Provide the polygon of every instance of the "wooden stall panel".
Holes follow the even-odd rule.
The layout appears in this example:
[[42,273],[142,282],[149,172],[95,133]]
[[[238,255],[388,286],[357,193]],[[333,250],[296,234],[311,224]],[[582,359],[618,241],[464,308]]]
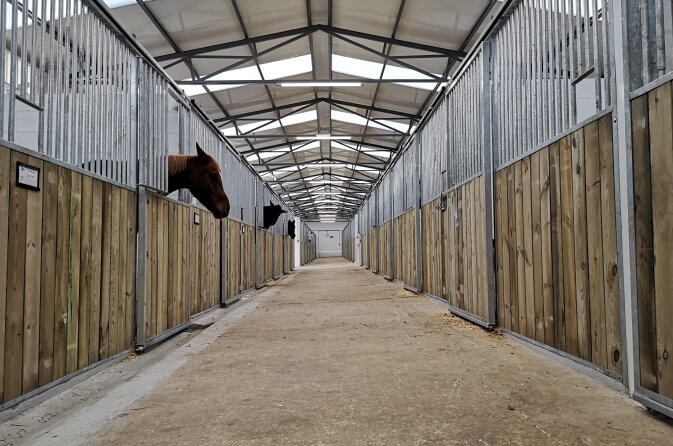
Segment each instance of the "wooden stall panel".
[[[191,210],[191,241],[190,264],[191,270],[189,275],[191,291],[190,296],[190,315],[194,315],[219,305],[220,297],[220,223],[210,212],[194,207]],[[199,224],[195,223],[195,215],[199,215]]]
[[189,320],[189,297],[191,289],[190,277],[190,249],[191,213],[189,207],[152,195],[148,195],[147,204],[147,247],[146,310],[146,335],[148,339]]
[[391,226],[393,222],[389,221],[386,222],[378,228],[379,273],[383,274],[392,278],[390,247]]
[[378,233],[376,228],[373,229],[368,232],[369,250],[368,248],[369,255],[369,267],[372,272],[378,272]]
[[445,239],[448,246],[448,257],[447,261],[440,260],[444,266],[444,270],[448,272],[448,279],[447,290],[443,298],[448,299],[451,305],[485,319],[486,313],[485,272],[484,247],[484,223],[483,178],[479,177],[449,193],[447,202],[448,222],[437,221],[435,225],[439,230],[432,230],[442,236],[441,224],[449,225],[444,229],[446,233]]
[[272,234],[274,250],[273,255],[274,260],[273,267],[273,273],[274,279],[279,278],[283,273],[283,236],[276,234]]
[[[673,304],[673,261],[671,254],[673,247],[673,201],[670,196],[673,185],[673,89],[672,83],[667,83],[632,101],[633,135],[633,162],[636,252],[640,365],[642,386],[669,398],[673,398]],[[614,286],[606,281],[606,312],[610,311],[610,305],[617,295]],[[607,205],[601,199],[604,211],[613,212]],[[605,275],[610,276],[610,271],[606,268]],[[608,172],[601,169],[601,173],[607,176]],[[608,348],[612,344],[608,338]]]
[[[126,316],[134,310],[127,304],[126,295],[133,297],[134,291],[126,285],[126,259],[135,257],[134,244],[126,245],[129,220],[132,229],[135,216],[135,197],[134,193],[8,149],[0,146],[0,402],[8,401],[132,346],[132,325],[126,326]],[[16,186],[16,162],[23,162],[40,168],[40,191],[34,191]],[[115,306],[113,317],[115,333],[110,337],[109,299],[110,287],[114,288]],[[117,215],[114,227],[111,213],[112,197],[116,197]],[[110,247],[113,238],[124,243],[118,243],[113,265]],[[105,216],[104,187],[109,190],[110,201]],[[104,303],[106,310],[105,318],[100,310]],[[107,301],[102,302],[104,288]],[[102,342],[105,346],[102,352],[99,347]]]
[[439,209],[441,198],[437,198],[423,207],[421,211],[422,231],[423,281],[423,292],[427,293],[442,299],[448,299],[448,273],[447,269],[448,231],[447,213]]
[[531,338],[592,362],[617,374],[621,374],[621,346],[616,254],[616,227],[612,148],[612,131],[611,116],[606,116],[565,137],[553,144],[496,173],[495,183],[496,211],[496,266],[499,303],[498,309],[500,325]]
[[241,224],[242,235],[241,262],[242,275],[241,288],[241,292],[254,288],[255,275],[255,245],[254,241],[255,233],[255,229],[251,226],[245,224]]

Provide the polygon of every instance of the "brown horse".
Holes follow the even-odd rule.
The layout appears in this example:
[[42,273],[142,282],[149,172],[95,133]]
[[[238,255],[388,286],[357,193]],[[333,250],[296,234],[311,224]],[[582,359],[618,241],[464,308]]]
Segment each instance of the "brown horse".
[[168,179],[169,193],[179,189],[187,188],[217,219],[228,217],[230,209],[230,202],[223,188],[220,168],[216,160],[203,151],[197,142],[196,147],[198,155],[168,155]]

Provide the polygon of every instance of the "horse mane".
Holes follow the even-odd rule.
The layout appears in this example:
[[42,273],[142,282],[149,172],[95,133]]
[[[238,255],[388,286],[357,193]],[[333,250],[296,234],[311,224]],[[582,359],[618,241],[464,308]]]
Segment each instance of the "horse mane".
[[[179,174],[187,169],[187,164],[189,160],[194,158],[199,155],[169,155],[168,171],[168,175],[173,176]],[[218,163],[212,156],[208,155],[217,168],[219,173],[223,172],[222,171]]]
[[168,161],[168,175],[173,176],[178,174],[186,170],[187,166],[187,161],[192,156],[186,155],[169,155]]

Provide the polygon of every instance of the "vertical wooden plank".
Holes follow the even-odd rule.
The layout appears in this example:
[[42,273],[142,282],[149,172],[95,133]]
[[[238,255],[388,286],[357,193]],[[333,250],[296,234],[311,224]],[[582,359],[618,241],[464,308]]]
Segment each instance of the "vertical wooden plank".
[[127,235],[126,239],[127,253],[126,278],[127,282],[126,289],[126,323],[125,348],[133,347],[135,298],[135,263],[136,255],[135,244],[136,196],[136,192],[129,192],[129,198],[127,202],[127,214],[128,218],[127,223]]
[[93,189],[92,177],[82,176],[82,183],[81,216],[81,246],[80,250],[81,264],[79,280],[80,294],[80,301],[78,317],[78,352],[77,369],[85,367],[89,364],[88,353],[89,355],[89,310],[92,282],[92,231],[93,203],[92,199]]
[[[673,304],[670,299],[673,294],[673,259],[671,257],[671,248],[673,244],[673,201],[670,196],[673,185],[673,149],[673,119],[671,83],[669,82],[649,93],[650,140],[652,179],[652,211],[654,258],[654,282],[657,331],[657,355],[659,382],[659,393],[673,399],[673,334],[670,324],[673,319]],[[612,301],[617,298],[612,286],[608,286],[606,296],[606,306],[612,306]],[[608,219],[611,211],[608,207],[608,196],[603,204],[603,216]],[[607,145],[605,151],[601,143],[601,163],[604,161],[608,164]],[[609,347],[615,343],[608,332]],[[606,266],[609,261],[606,254]],[[604,170],[601,164],[601,175]],[[609,240],[605,240],[605,247]],[[608,325],[613,321],[608,320]]]
[[586,198],[585,165],[584,130],[580,129],[572,134],[571,140],[572,148],[572,162],[573,168],[572,172],[573,192],[574,247],[575,261],[575,286],[576,292],[578,335],[578,346],[579,356],[586,360],[591,361],[591,337],[588,274],[587,247]]
[[561,169],[560,146],[560,142],[555,142],[550,147],[550,206],[552,274],[554,301],[554,346],[559,349],[565,351],[566,347],[565,294],[564,279],[562,231],[563,226],[562,219],[561,192]]
[[512,211],[509,206],[508,195],[509,184],[507,175],[509,168],[499,172],[501,186],[500,187],[500,210],[495,217],[500,221],[500,234],[498,247],[500,251],[500,272],[502,277],[501,284],[501,290],[498,294],[502,304],[503,312],[499,315],[500,325],[507,329],[512,329],[511,312],[511,292],[509,256],[509,216]]
[[6,283],[7,277],[8,255],[8,243],[9,215],[10,203],[9,199],[10,193],[10,179],[11,173],[10,150],[4,147],[0,146],[0,401],[4,401],[5,342],[6,338],[5,324],[6,320],[7,288]]
[[129,191],[119,188],[120,193],[119,212],[119,252],[118,275],[117,326],[115,351],[119,352],[123,350],[125,346],[126,319],[125,315],[126,309],[126,284],[127,282],[126,275],[127,270],[126,266],[129,260],[127,256],[128,252],[126,248],[126,232],[128,216],[128,208],[127,203]]
[[[50,163],[44,163],[43,176],[43,201],[41,279],[41,291],[39,341],[39,360],[38,383],[39,387],[53,381],[54,316],[56,289],[56,255],[58,208],[58,167]],[[6,219],[2,212],[2,191],[7,189],[3,182],[7,175],[4,169],[0,168],[0,253],[6,252],[2,247],[2,218]],[[5,300],[1,296],[5,288],[2,284],[5,269],[0,264],[0,301]],[[0,320],[4,318],[3,304],[0,302]],[[2,154],[6,149],[0,148],[0,165],[3,165]],[[3,325],[4,320],[0,325],[0,331],[4,334]],[[0,354],[0,370],[2,367],[2,354]],[[0,345],[0,350],[4,348],[4,341]],[[0,260],[6,262],[6,256],[4,260]]]
[[524,263],[525,297],[526,313],[526,334],[530,339],[535,339],[536,335],[535,312],[535,294],[533,264],[533,238],[531,180],[531,160],[529,156],[522,160],[522,196],[523,226],[522,226],[524,245],[523,257]]
[[466,225],[463,204],[463,195],[464,189],[461,187],[456,190],[457,198],[458,223],[457,234],[457,270],[458,268],[457,282],[458,298],[457,307],[464,309],[465,307],[465,257],[464,259],[465,252],[464,229]]
[[[109,341],[110,277],[111,240],[112,214],[112,186],[108,183],[104,183],[103,188],[103,225],[101,283],[100,311],[99,334],[99,361],[108,357]],[[149,217],[152,199],[148,196],[148,228],[151,228]],[[148,237],[152,231],[148,230]]]
[[73,171],[72,176],[70,210],[70,229],[69,280],[68,301],[66,371],[67,375],[77,370],[78,363],[79,305],[80,289],[79,291],[80,277],[81,221],[82,193],[82,175]]
[[55,380],[65,375],[66,369],[67,331],[68,309],[68,285],[69,263],[70,229],[70,206],[72,173],[66,168],[58,167],[57,226],[56,265],[56,289],[54,319],[54,341],[53,345],[54,353],[53,380]]
[[[615,198],[615,186],[613,164],[612,119],[609,115],[599,120],[600,171],[601,177],[601,214],[603,233],[603,259],[604,269],[607,343],[609,369],[618,374],[622,375],[622,350],[619,287],[619,274],[617,254],[617,240]],[[661,258],[671,256],[657,256],[656,241],[655,237],[655,267]],[[673,127],[673,123],[669,120],[666,125],[670,132]],[[662,180],[657,186],[667,187],[666,180]],[[672,269],[662,268],[670,278]],[[658,162],[653,158],[652,174],[654,179],[654,166]],[[672,146],[670,138],[667,143],[669,154]],[[667,206],[671,206],[670,196],[666,196]],[[668,371],[668,377],[673,376],[673,366]],[[671,170],[666,170],[669,181]],[[672,393],[668,396],[673,396],[673,381],[671,387]],[[671,99],[668,95],[669,107],[671,106]],[[666,249],[670,253],[670,243]],[[659,302],[657,301],[657,311],[659,311]],[[666,321],[671,321],[670,315]],[[656,286],[656,272],[655,274],[655,288]],[[657,206],[653,203],[653,209]],[[670,192],[671,188],[665,189]]]
[[543,307],[544,323],[544,341],[546,345],[554,346],[554,292],[552,252],[551,204],[550,199],[551,182],[550,173],[549,147],[540,150],[540,206],[541,218],[540,222],[541,232],[541,252]]
[[149,294],[151,303],[150,310],[148,313],[152,336],[161,333],[160,328],[157,322],[157,315],[159,311],[160,300],[158,297],[159,293],[158,289],[160,280],[159,274],[161,262],[165,259],[160,258],[161,253],[159,249],[163,247],[163,230],[161,218],[161,208],[163,199],[155,197],[152,209],[152,227],[154,232],[151,242],[151,250],[152,254],[151,261],[151,289]]
[[191,258],[190,263],[192,269],[190,273],[191,299],[190,305],[191,307],[191,314],[195,314],[201,311],[203,297],[201,284],[205,284],[204,275],[206,268],[201,268],[206,265],[201,248],[203,234],[208,231],[203,231],[202,227],[207,224],[200,212],[196,208],[192,208],[191,212],[195,214],[199,214],[201,223],[200,225],[193,224],[193,216],[192,219]]
[[524,236],[525,230],[524,211],[523,170],[523,161],[515,163],[515,196],[516,226],[517,278],[517,290],[519,334],[528,335],[527,320],[526,314],[527,310],[526,303],[526,278],[525,274],[526,268],[526,260]]
[[563,262],[564,275],[566,330],[566,351],[578,357],[579,353],[577,327],[577,305],[575,289],[576,285],[575,274],[574,241],[574,214],[572,182],[573,175],[572,156],[572,136],[570,135],[561,140],[560,145],[561,175],[561,200],[562,222],[562,241],[564,257]]
[[168,271],[170,272],[168,280],[166,310],[166,329],[171,328],[174,324],[174,296],[176,292],[178,280],[178,275],[177,264],[178,260],[176,254],[177,240],[176,236],[177,232],[176,228],[177,220],[177,205],[173,203],[169,203],[168,208],[168,232],[167,237],[169,241],[167,257]]
[[475,308],[476,314],[485,318],[485,304],[486,294],[484,288],[485,281],[484,272],[485,263],[484,248],[484,232],[483,185],[483,175],[473,181],[473,192],[475,196],[475,202],[473,226],[475,245],[475,264],[474,268],[476,271],[474,288],[475,292],[475,299],[476,303]]
[[464,199],[463,203],[465,207],[466,224],[463,230],[466,248],[464,256],[465,260],[465,311],[474,312],[473,307],[474,298],[473,287],[473,273],[474,257],[473,234],[473,215],[474,197],[471,183],[468,183],[463,186],[464,192]]
[[633,162],[634,209],[635,227],[635,244],[637,293],[638,305],[638,328],[641,386],[656,392],[658,388],[658,374],[657,351],[654,264],[651,179],[648,95],[643,95],[631,101],[632,111]]
[[24,299],[26,247],[27,189],[17,187],[15,172],[17,162],[28,163],[28,156],[12,151],[10,157],[9,219],[8,232],[7,257],[14,260],[7,263],[7,278],[5,354],[4,389],[4,401],[8,401],[22,395],[23,334]]
[[[183,238],[183,265],[189,265],[189,253],[191,240],[189,236],[191,227],[191,218],[188,207],[183,207],[183,230],[181,234]],[[180,322],[186,322],[189,318],[189,309],[188,305],[190,296],[189,293],[189,285],[188,278],[190,274],[190,269],[186,266],[183,270],[183,293],[181,301],[182,317]]]
[[502,217],[503,213],[502,204],[502,171],[495,173],[494,178],[495,214],[494,216],[496,239],[495,253],[496,257],[496,281],[498,301],[497,312],[497,318],[500,326],[506,327],[504,303],[505,295],[503,292],[503,283],[504,279],[503,274],[503,232]]
[[[41,262],[42,240],[42,207],[43,183],[44,175],[42,174],[39,179],[40,191],[27,191],[26,214],[25,277],[23,329],[23,360],[22,393],[26,393],[38,387],[40,298],[41,292]],[[43,161],[29,156],[28,163],[39,168],[43,172]]]
[[508,277],[510,281],[510,291],[509,298],[511,318],[511,329],[516,332],[522,333],[519,326],[519,307],[518,284],[519,269],[518,268],[518,242],[516,226],[518,211],[516,195],[518,180],[515,174],[517,168],[517,164],[507,167],[507,180],[508,188],[507,192],[508,212],[508,239],[509,269],[510,273]]
[[100,180],[93,180],[92,189],[92,209],[91,238],[92,242],[91,263],[92,267],[91,286],[91,294],[89,298],[89,319],[88,323],[89,333],[89,348],[88,357],[89,363],[94,363],[98,361],[99,353],[101,294],[101,282],[103,263],[102,247],[103,245],[103,218],[104,213],[103,208],[104,205],[103,184]]
[[607,369],[607,354],[605,322],[605,314],[603,264],[602,237],[601,200],[600,162],[598,132],[598,122],[596,121],[584,127],[585,139],[586,204],[587,218],[587,234],[589,286],[588,292],[591,328],[591,362]]
[[118,319],[119,297],[119,268],[120,246],[120,197],[121,193],[120,189],[114,185],[112,193],[112,214],[110,262],[110,297],[109,310],[108,353],[111,356],[117,353]]
[[156,324],[155,333],[160,333],[166,330],[167,326],[165,319],[166,317],[166,278],[164,275],[165,268],[164,267],[167,263],[169,254],[165,249],[169,231],[168,224],[165,217],[165,213],[169,204],[167,200],[160,199],[157,203],[156,222],[156,232],[155,236],[156,244],[156,271],[156,282],[154,283],[156,298],[153,297],[153,304],[156,304],[153,308],[152,317],[155,318],[152,322]]
[[542,268],[542,240],[541,217],[540,164],[540,151],[531,155],[531,190],[532,242],[533,248],[532,253],[534,301],[535,339],[540,342],[545,343],[544,320],[544,308],[543,291]]

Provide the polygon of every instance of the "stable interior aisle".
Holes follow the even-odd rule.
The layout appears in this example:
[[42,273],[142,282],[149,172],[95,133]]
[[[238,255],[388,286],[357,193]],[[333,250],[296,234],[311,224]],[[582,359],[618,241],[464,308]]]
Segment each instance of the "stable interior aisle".
[[[12,438],[0,438],[0,444],[100,444],[627,444],[666,444],[673,434],[671,423],[651,416],[646,410],[619,390],[611,379],[507,336],[488,331],[450,314],[434,301],[411,292],[341,258],[321,259],[245,298],[211,326],[171,346],[164,344],[133,360],[113,365],[98,375],[129,376],[128,381],[104,391],[64,390],[12,421],[0,425],[0,431],[13,433]],[[68,406],[68,399],[88,400],[52,418],[43,414],[51,405]],[[186,351],[183,365],[176,367],[176,353]],[[142,367],[134,366],[138,361],[151,361]]]

